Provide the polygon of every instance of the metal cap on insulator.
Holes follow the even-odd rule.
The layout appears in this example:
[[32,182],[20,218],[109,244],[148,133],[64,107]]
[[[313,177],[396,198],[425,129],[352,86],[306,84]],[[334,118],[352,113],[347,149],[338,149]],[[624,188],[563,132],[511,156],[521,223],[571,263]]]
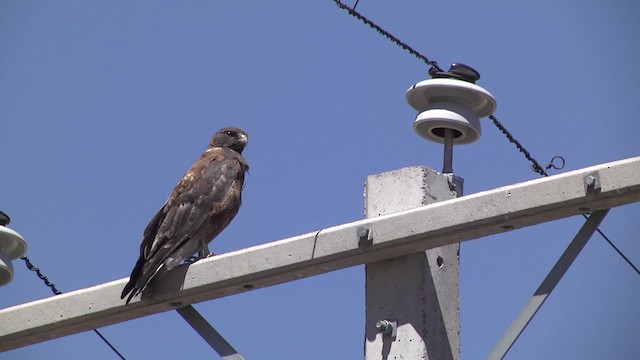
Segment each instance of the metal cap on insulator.
[[4,212],[0,211],[0,286],[8,284],[12,280],[14,272],[12,262],[15,259],[25,255],[27,248],[27,243],[21,235],[11,229],[6,227],[10,221],[9,217]]
[[429,72],[433,79],[421,81],[409,88],[406,94],[407,102],[419,112],[414,122],[413,129],[421,137],[431,141],[445,144],[445,164],[443,172],[452,172],[451,165],[452,144],[468,144],[478,140],[481,134],[480,118],[491,115],[496,110],[496,102],[493,96],[486,90],[474,83],[480,79],[480,74],[472,68],[466,65],[457,63],[452,65],[447,72],[432,68]]

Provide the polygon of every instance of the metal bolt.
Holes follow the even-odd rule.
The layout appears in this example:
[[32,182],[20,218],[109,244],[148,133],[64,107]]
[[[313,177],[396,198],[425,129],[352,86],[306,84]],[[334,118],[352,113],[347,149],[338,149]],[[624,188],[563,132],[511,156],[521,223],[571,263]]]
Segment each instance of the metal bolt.
[[362,240],[366,240],[368,237],[369,233],[369,229],[365,227],[361,226],[357,228],[357,234],[359,239]]
[[396,337],[397,322],[388,320],[381,320],[376,323],[376,327],[378,331],[378,332],[383,334],[383,336],[389,336]]
[[592,192],[599,191],[601,187],[600,180],[598,172],[594,172],[594,173],[588,175],[583,178],[584,188],[585,186],[585,192],[589,193]]
[[357,229],[358,242],[359,246],[368,246],[372,244],[373,240],[372,233],[370,229],[364,226],[359,226]]

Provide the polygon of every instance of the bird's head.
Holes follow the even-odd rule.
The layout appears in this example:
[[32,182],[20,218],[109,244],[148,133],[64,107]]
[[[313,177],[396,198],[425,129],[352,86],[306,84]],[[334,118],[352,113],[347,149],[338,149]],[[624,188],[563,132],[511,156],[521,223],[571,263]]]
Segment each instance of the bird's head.
[[209,145],[210,148],[215,147],[225,147],[230,148],[235,151],[241,154],[247,143],[248,139],[248,134],[243,130],[239,128],[233,127],[227,127],[219,130],[213,135]]

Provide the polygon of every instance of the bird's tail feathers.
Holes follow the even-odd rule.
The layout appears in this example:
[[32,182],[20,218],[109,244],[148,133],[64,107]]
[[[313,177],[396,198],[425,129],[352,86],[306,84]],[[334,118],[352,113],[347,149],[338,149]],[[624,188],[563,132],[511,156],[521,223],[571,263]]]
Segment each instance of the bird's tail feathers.
[[144,269],[147,264],[144,258],[140,257],[137,262],[130,276],[129,282],[124,287],[121,295],[121,299],[127,297],[126,304],[128,304],[134,296],[141,294],[146,288],[150,282],[152,280],[159,270],[163,268],[163,264],[160,265],[156,271],[150,272],[145,273]]

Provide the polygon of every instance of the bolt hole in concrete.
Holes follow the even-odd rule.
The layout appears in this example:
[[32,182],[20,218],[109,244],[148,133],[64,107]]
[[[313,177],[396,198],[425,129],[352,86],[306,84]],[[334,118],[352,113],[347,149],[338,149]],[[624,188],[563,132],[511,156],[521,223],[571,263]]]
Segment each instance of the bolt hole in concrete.
[[440,256],[438,256],[436,260],[438,267],[442,268],[443,266],[443,258]]
[[245,284],[247,285],[243,285],[243,288],[246,289],[252,289],[256,286],[249,284]]
[[510,225],[503,225],[502,228],[506,230],[513,230],[514,228],[514,226]]

